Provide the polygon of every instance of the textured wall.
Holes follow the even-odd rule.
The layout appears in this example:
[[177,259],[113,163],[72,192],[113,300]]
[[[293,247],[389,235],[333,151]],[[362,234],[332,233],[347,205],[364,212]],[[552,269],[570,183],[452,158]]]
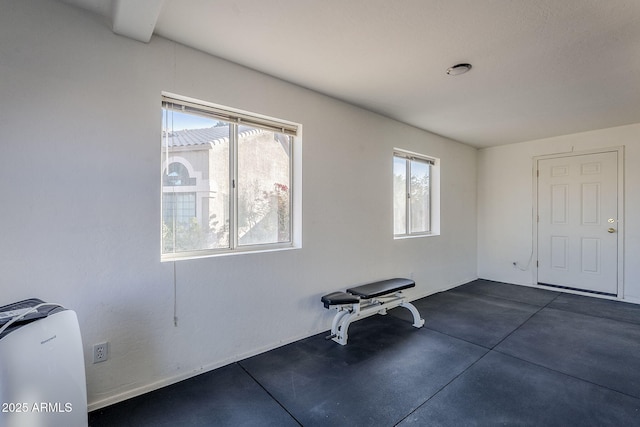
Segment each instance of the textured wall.
[[[0,305],[32,296],[61,303],[77,311],[84,341],[89,403],[93,409],[330,328],[331,314],[320,305],[321,294],[377,279],[413,275],[418,285],[411,294],[417,298],[476,278],[476,150],[160,38],[144,44],[113,34],[104,20],[57,2],[27,0],[2,2],[0,23],[0,186],[2,194],[0,256],[2,268]],[[161,99],[163,90],[303,124],[302,163],[302,249],[160,263]],[[392,232],[392,160],[393,146],[441,158],[441,236],[393,241]],[[107,340],[111,343],[109,361],[94,365],[90,361],[91,345]],[[174,305],[179,322],[174,326]]]
[[[624,298],[629,301],[640,302],[640,268],[636,260],[640,249],[640,170],[636,166],[640,160],[640,124],[624,126],[480,150],[478,158],[478,275],[483,278],[527,285],[534,283],[532,265],[525,269],[532,252],[533,162],[533,157],[557,153],[576,152],[612,147],[624,146],[624,221],[622,225],[624,242]],[[512,261],[517,261],[524,271],[513,267]],[[532,263],[536,258],[534,253]]]

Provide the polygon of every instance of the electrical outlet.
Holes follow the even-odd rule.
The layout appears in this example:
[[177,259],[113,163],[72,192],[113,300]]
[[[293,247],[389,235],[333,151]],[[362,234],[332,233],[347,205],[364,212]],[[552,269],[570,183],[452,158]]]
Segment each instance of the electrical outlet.
[[93,348],[93,364],[98,363],[106,361],[108,358],[108,342],[102,342],[104,343],[99,343],[94,345]]

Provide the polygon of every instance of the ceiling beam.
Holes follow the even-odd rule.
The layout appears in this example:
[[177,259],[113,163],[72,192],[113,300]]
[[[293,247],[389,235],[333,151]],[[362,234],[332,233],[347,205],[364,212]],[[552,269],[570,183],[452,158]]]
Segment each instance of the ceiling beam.
[[163,4],[163,0],[138,0],[134,1],[128,0],[113,0],[112,16],[114,33],[121,35],[146,43],[150,41],[152,35]]

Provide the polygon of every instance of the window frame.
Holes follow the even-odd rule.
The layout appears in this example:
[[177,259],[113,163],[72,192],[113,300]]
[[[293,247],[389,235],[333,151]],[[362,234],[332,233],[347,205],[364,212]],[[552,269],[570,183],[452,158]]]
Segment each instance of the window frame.
[[[396,233],[395,228],[396,219],[395,202],[396,195],[395,184],[392,189],[393,196],[392,201],[393,235],[395,239],[400,239],[439,235],[439,200],[439,159],[429,156],[395,148],[394,149],[392,159],[392,176],[396,176],[394,171],[396,159],[402,159],[405,163],[405,183],[404,196],[405,208],[404,233]],[[412,231],[412,223],[413,215],[411,203],[411,161],[426,163],[428,165],[429,183],[428,210],[428,230],[424,231]]]
[[[182,113],[198,115],[229,123],[229,152],[228,156],[229,168],[229,200],[227,206],[229,218],[229,230],[228,247],[198,249],[165,253],[162,233],[160,237],[161,261],[171,261],[219,256],[226,255],[291,249],[301,247],[300,232],[301,228],[300,177],[300,157],[299,150],[302,126],[300,124],[228,107],[170,93],[162,92],[162,111],[168,108],[176,109]],[[288,241],[244,244],[239,242],[239,224],[238,145],[240,140],[239,131],[240,124],[286,135],[289,139],[288,174],[289,220]],[[164,207],[163,199],[165,187],[164,182],[161,182],[161,209],[160,216],[163,221]],[[161,177],[172,162],[166,163],[163,157]],[[165,140],[161,144],[161,149],[165,149]]]

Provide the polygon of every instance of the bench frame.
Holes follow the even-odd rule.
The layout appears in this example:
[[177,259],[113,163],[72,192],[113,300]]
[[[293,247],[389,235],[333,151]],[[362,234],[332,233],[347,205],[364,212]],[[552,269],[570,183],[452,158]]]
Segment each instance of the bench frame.
[[[401,290],[397,291],[392,291],[386,294],[370,298],[359,298],[357,302],[352,303],[334,304],[324,305],[328,308],[337,310],[332,323],[330,339],[342,345],[346,345],[348,338],[348,329],[350,324],[355,321],[377,314],[386,315],[388,310],[397,307],[402,307],[408,309],[412,314],[414,322],[413,326],[417,328],[421,328],[425,322],[414,305],[407,301]],[[353,297],[353,295],[344,292],[344,295]]]

